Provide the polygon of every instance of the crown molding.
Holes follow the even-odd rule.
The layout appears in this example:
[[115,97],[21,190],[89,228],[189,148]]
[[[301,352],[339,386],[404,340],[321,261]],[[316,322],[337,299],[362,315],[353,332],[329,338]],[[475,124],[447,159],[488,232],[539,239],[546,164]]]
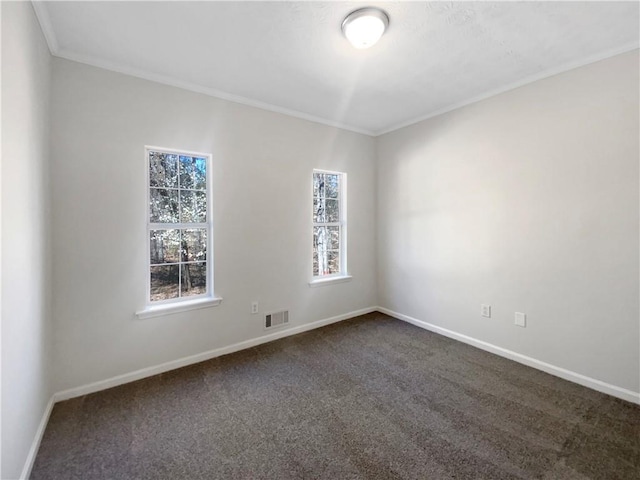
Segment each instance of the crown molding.
[[189,82],[182,81],[176,78],[155,73],[107,61],[94,56],[78,54],[67,50],[60,47],[56,37],[45,1],[31,1],[33,7],[51,54],[57,57],[93,66],[115,72],[207,95],[212,97],[285,115],[369,136],[374,136],[372,131],[360,128],[340,122],[316,116],[295,110],[279,106]]
[[390,127],[381,130],[375,131],[365,129],[291,109],[260,101],[193,83],[183,81],[171,76],[163,75],[101,59],[97,57],[79,54],[60,48],[53,28],[45,1],[31,1],[50,51],[53,56],[93,66],[115,72],[207,95],[212,97],[261,109],[369,136],[376,137],[389,133],[450,112],[544,79],[609,58],[639,49],[640,45],[638,41],[588,57],[579,61],[570,62],[558,67],[544,71],[498,88],[411,119],[397,123]]
[[60,48],[54,56],[84,64],[162,84],[167,85],[210,96],[216,98],[297,118],[369,136],[374,136],[374,132],[346,124],[283,107],[241,96],[189,82],[183,81],[173,77],[154,73],[144,70],[118,64],[91,56],[74,53]]
[[458,102],[416,118],[398,123],[389,128],[374,132],[373,136],[377,137],[415,124],[429,119],[461,108],[538,81],[616,56],[636,50],[640,48],[640,42],[635,42],[587,58],[582,60],[568,63],[560,67],[549,69],[537,74],[533,75],[499,88],[491,90],[469,99]]

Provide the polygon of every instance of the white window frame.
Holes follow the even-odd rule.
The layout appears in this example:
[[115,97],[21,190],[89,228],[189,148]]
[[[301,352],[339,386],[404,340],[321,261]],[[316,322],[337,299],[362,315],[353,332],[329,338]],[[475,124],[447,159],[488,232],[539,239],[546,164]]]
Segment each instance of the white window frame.
[[[348,230],[347,221],[347,174],[343,172],[319,169],[313,169],[311,179],[311,202],[313,207],[314,194],[313,192],[314,178],[315,174],[326,174],[337,175],[340,177],[339,182],[338,203],[339,201],[339,221],[328,223],[318,223],[314,221],[315,213],[312,206],[311,250],[311,280],[308,286],[315,287],[350,281],[352,277],[348,274],[347,253],[347,234]],[[340,243],[339,247],[340,251],[339,259],[341,272],[327,275],[314,275],[313,270],[313,234],[316,226],[338,226],[340,230]]]
[[[145,146],[146,198],[146,228],[145,232],[146,246],[146,291],[145,308],[137,313],[138,318],[146,318],[219,305],[223,299],[214,296],[213,228],[212,207],[212,155],[208,153],[196,152],[185,150],[151,146]],[[151,278],[150,274],[151,262],[151,256],[150,234],[152,230],[178,229],[196,229],[194,228],[207,229],[206,277],[207,289],[204,294],[157,301],[151,301]],[[153,151],[167,154],[197,157],[206,159],[206,189],[207,199],[206,222],[200,223],[153,223],[149,220],[151,216],[150,203],[151,194],[149,153]],[[179,294],[183,277],[179,274]],[[177,262],[181,264],[186,262]]]

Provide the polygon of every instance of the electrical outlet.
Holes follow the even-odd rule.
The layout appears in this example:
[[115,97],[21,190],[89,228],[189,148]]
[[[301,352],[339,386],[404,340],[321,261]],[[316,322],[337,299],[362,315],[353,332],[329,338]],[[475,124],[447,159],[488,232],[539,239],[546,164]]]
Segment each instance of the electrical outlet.
[[259,307],[258,302],[252,302],[251,305],[251,313],[253,314],[257,314],[259,311]]
[[515,315],[514,324],[518,326],[525,327],[526,327],[526,316],[525,314],[520,312],[516,312]]
[[482,304],[481,307],[481,316],[489,318],[491,317],[491,307],[490,305]]

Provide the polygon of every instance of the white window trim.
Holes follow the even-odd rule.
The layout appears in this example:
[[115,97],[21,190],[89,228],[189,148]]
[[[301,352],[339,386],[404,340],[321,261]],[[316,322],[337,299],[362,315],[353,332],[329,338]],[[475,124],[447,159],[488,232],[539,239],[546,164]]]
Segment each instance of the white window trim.
[[137,318],[142,319],[150,318],[178,313],[193,310],[217,306],[221,303],[223,299],[219,297],[212,297],[208,298],[198,297],[197,299],[191,300],[185,300],[168,304],[166,303],[158,305],[148,306],[143,310],[136,312]]
[[316,225],[312,218],[312,225],[311,232],[312,238],[310,259],[311,257],[311,280],[307,283],[311,287],[317,287],[324,286],[351,281],[352,277],[348,272],[347,253],[347,234],[348,230],[347,219],[347,173],[335,171],[319,169],[313,169],[311,180],[311,199],[313,204],[313,173],[340,175],[340,188],[338,197],[340,208],[340,221],[334,224],[340,227],[340,266],[341,272],[336,274],[317,276],[313,275],[313,229]]
[[[212,210],[212,155],[208,153],[197,152],[153,146],[145,146],[146,178],[146,206],[145,210],[146,220],[146,278],[146,291],[145,308],[135,313],[138,318],[148,318],[219,305],[223,299],[214,295],[213,221]],[[149,155],[150,151],[181,155],[187,155],[206,158],[207,168],[206,188],[207,196],[207,222],[200,224],[184,223],[170,224],[174,228],[207,228],[207,292],[201,295],[151,302],[150,297],[150,246],[149,233],[153,225],[150,221],[150,174]]]
[[352,280],[352,276],[347,274],[343,275],[341,274],[339,275],[334,275],[321,277],[317,277],[309,282],[309,286],[313,288],[318,287],[326,286],[334,284],[348,282]]

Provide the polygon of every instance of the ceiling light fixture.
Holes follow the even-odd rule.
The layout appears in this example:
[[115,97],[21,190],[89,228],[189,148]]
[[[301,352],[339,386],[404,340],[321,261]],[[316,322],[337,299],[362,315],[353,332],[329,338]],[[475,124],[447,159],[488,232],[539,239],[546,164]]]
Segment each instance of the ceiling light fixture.
[[342,23],[342,30],[345,36],[354,47],[358,49],[366,49],[377,43],[385,31],[389,24],[389,17],[383,10],[372,7],[368,7],[353,11],[346,17]]

